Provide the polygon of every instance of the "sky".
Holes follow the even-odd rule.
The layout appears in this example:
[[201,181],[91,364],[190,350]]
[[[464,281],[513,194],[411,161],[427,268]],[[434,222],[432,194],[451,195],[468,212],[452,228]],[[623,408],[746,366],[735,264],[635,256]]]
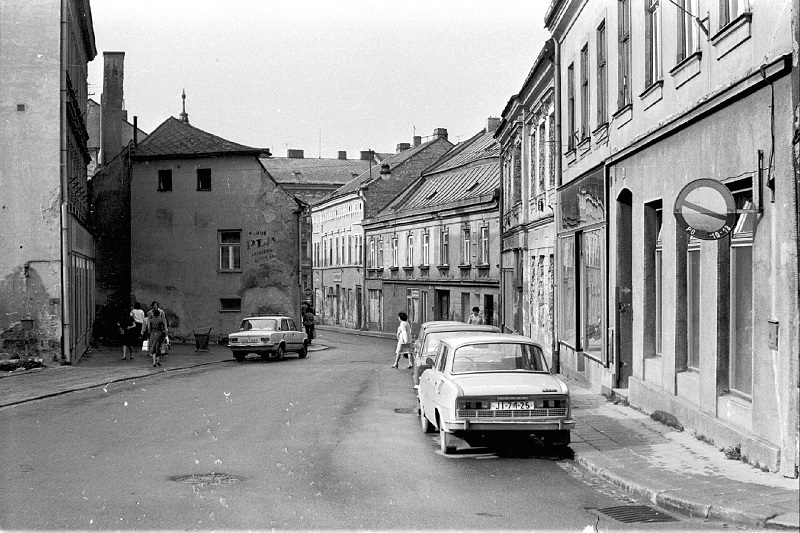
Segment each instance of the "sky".
[[286,157],[287,149],[303,149],[305,157],[336,157],[340,150],[357,159],[360,151],[394,152],[398,143],[412,142],[413,135],[431,136],[435,128],[447,128],[450,142],[464,141],[485,127],[488,116],[499,117],[509,99],[518,92],[548,36],[543,21],[550,0],[426,0],[292,0],[135,0],[90,0],[98,55],[89,65],[89,96],[100,104],[104,51],[124,51],[124,97],[130,123],[137,115],[139,127],[148,134],[170,116],[178,117],[182,107],[181,92],[186,91],[186,109],[191,125],[232,141],[258,148],[269,148],[274,156]]

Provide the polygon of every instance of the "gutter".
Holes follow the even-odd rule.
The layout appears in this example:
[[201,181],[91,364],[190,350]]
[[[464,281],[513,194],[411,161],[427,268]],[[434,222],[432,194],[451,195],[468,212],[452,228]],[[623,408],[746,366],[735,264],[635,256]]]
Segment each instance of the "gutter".
[[66,71],[64,67],[68,53],[66,40],[67,36],[68,4],[66,0],[61,1],[60,48],[60,61],[59,65],[60,77],[60,174],[61,200],[60,212],[61,224],[61,323],[62,333],[61,338],[62,349],[61,360],[62,364],[72,364],[71,347],[70,302],[70,285],[69,280],[70,268],[69,223],[68,202],[68,190],[67,167],[68,169],[66,138]]
[[[560,46],[556,39],[552,38],[554,49],[554,90],[555,130],[554,136],[555,144],[555,187],[556,191],[554,195],[554,227],[556,235],[554,249],[554,277],[552,290],[555,294],[558,289],[560,257],[560,249],[558,239],[558,226],[560,207],[558,203],[558,191],[562,183],[562,167],[561,98],[561,82],[560,78],[561,64]],[[559,298],[554,294],[555,308],[553,312],[552,337],[552,344],[551,349],[553,368],[560,373],[560,353],[557,335],[560,315]]]

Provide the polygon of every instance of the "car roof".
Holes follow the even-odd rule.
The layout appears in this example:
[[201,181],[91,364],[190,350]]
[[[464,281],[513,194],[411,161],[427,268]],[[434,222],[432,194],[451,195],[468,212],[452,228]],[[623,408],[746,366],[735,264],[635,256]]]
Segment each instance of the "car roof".
[[291,317],[284,315],[264,315],[260,316],[253,316],[244,318],[241,320],[262,319],[291,319]]
[[422,323],[420,327],[423,329],[426,329],[431,327],[443,325],[465,324],[462,322],[446,320],[439,320],[437,321],[429,321]]
[[431,325],[431,326],[424,329],[426,333],[438,332],[463,331],[494,333],[499,329],[497,326],[469,324],[458,322],[453,322],[451,323],[443,323]]
[[473,335],[466,337],[450,337],[442,340],[441,342],[455,349],[468,344],[497,343],[519,343],[532,344],[541,347],[539,343],[528,337],[516,334],[496,333],[489,333],[482,335]]

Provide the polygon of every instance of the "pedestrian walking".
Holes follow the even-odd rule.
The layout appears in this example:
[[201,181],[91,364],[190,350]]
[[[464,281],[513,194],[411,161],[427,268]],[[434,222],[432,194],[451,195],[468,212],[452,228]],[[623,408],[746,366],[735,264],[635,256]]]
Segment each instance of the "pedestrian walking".
[[303,325],[307,334],[308,344],[310,344],[315,337],[315,316],[314,311],[312,307],[308,306],[305,310],[303,317]]
[[123,361],[130,359],[131,361],[133,358],[133,348],[136,344],[140,335],[140,330],[136,325],[134,320],[131,314],[123,314],[117,323],[122,341]]
[[166,340],[168,333],[168,327],[165,314],[159,307],[158,302],[153,301],[150,310],[147,315],[148,349],[153,361],[153,367],[161,366],[160,360],[161,346]]
[[404,354],[410,359],[407,368],[411,369],[413,367],[412,354],[411,356],[412,350],[410,342],[411,334],[411,329],[406,312],[398,312],[399,323],[397,331],[397,336],[396,357],[392,368],[398,368],[399,362],[402,355]]
[[145,312],[141,308],[141,304],[138,302],[134,302],[133,308],[130,312],[130,315],[133,319],[137,328],[136,330],[137,334],[137,337],[135,345],[137,348],[141,346],[141,341],[144,337],[145,325],[144,326],[145,318]]
[[472,307],[472,313],[469,317],[467,323],[470,324],[482,325],[484,322],[482,316],[480,315],[480,311],[479,307]]

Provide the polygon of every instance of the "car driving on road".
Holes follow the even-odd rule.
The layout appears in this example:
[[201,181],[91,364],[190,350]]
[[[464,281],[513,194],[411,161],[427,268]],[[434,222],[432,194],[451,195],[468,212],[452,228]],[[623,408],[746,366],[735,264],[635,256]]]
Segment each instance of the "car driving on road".
[[438,429],[441,450],[445,454],[454,453],[461,438],[472,446],[527,439],[547,445],[562,446],[570,442],[570,430],[576,425],[571,416],[570,394],[566,384],[550,373],[540,345],[524,336],[499,333],[445,338],[440,343],[435,358],[428,362],[433,366],[422,374],[418,390],[420,420],[423,431],[428,432]]
[[237,361],[244,361],[248,353],[255,353],[265,359],[272,356],[282,360],[286,352],[296,352],[300,358],[306,358],[308,341],[306,333],[299,330],[293,319],[287,316],[255,316],[242,319],[237,332],[228,335],[228,345]]

